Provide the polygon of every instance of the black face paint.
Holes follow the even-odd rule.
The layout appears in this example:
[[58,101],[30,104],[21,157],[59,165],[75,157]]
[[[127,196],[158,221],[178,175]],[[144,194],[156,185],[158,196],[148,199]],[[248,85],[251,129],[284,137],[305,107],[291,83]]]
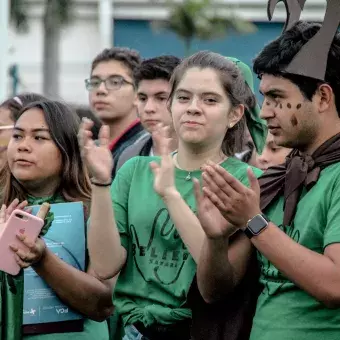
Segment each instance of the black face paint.
[[293,114],[290,120],[293,127],[294,125],[294,127],[297,126],[298,122],[296,116],[294,115]]
[[266,101],[265,103],[268,107],[270,104],[270,102]]
[[296,107],[296,109],[300,109],[302,105],[300,104],[299,103]]
[[280,107],[281,110],[283,107],[281,102],[279,107]]
[[291,107],[292,107],[290,103],[287,103],[287,108],[291,109]]

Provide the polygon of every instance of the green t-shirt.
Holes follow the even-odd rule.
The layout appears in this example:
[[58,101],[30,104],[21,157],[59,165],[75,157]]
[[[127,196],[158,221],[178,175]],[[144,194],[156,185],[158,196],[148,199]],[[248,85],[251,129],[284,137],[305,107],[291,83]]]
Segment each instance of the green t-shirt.
[[[261,265],[261,281],[264,286],[263,290],[259,297],[250,340],[290,340],[294,339],[323,340],[340,340],[340,309],[328,309],[314,298],[298,287],[281,273],[262,255],[257,254]],[[303,192],[297,207],[297,213],[291,226],[283,227],[283,197],[274,200],[264,213],[289,236],[295,241],[307,248],[318,253],[323,254],[325,247],[331,244],[340,242],[340,162],[326,168],[321,172],[319,180],[311,190]]]
[[[127,251],[127,261],[119,276],[115,289],[114,298],[114,303],[123,320],[124,325],[132,324],[138,321],[142,322],[147,326],[154,323],[169,324],[191,317],[191,312],[186,303],[187,294],[196,271],[196,265],[178,233],[161,198],[157,195],[153,188],[154,177],[149,165],[150,161],[160,159],[157,157],[135,157],[126,162],[117,174],[111,188],[111,192],[116,221],[121,237],[121,242]],[[176,187],[190,208],[195,212],[195,200],[193,190],[193,184],[187,171],[175,168],[175,181]],[[234,158],[227,158],[221,165],[242,182],[248,185],[247,170],[248,165]],[[201,171],[192,171],[191,177],[201,178]],[[260,171],[256,168],[255,173],[260,176]]]

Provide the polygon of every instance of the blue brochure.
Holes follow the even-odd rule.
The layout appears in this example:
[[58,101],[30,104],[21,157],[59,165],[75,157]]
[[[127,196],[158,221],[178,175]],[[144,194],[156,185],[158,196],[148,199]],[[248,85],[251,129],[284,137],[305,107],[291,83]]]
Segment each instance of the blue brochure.
[[[46,235],[43,237],[48,248],[51,251],[65,262],[80,270],[84,271],[85,265],[85,229],[83,203],[79,202],[52,204],[50,210],[54,215],[54,219]],[[54,292],[38,274],[30,267],[24,271],[24,296],[23,319],[23,324],[28,325],[76,320],[82,319],[81,315],[72,310],[61,301],[59,299]],[[39,206],[34,206],[32,214],[36,214],[39,210]]]

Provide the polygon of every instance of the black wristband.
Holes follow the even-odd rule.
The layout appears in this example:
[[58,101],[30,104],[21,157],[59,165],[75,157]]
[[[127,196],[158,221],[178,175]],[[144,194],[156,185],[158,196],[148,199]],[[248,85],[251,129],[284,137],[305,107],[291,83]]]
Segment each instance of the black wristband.
[[113,181],[106,183],[102,183],[96,182],[91,180],[91,184],[97,186],[102,187],[106,187],[111,186],[112,182]]

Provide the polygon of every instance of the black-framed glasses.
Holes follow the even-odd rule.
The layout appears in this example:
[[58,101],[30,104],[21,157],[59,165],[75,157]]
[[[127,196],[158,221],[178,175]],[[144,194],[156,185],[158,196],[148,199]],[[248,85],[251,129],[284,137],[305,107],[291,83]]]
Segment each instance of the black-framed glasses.
[[111,76],[105,79],[102,79],[98,77],[92,77],[88,79],[85,80],[85,84],[86,88],[88,91],[92,91],[98,89],[100,86],[103,82],[107,90],[119,90],[124,84],[128,84],[133,86],[134,88],[134,84],[132,82],[128,81],[121,76],[115,75],[117,76]]

